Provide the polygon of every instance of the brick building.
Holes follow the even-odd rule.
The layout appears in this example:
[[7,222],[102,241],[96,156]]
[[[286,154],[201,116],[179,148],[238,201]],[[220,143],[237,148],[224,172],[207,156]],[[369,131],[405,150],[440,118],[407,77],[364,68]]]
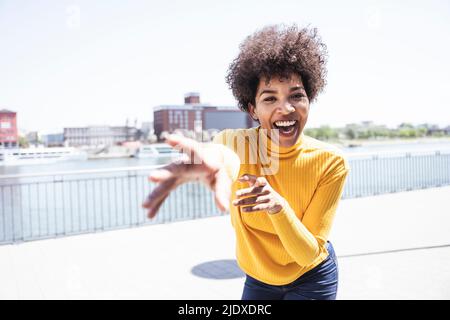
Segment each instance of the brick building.
[[9,110],[3,109],[0,112],[0,148],[11,148],[18,147],[19,141],[17,126],[17,113]]
[[228,128],[250,128],[258,124],[246,113],[236,107],[224,106],[213,106],[200,103],[200,97],[198,93],[190,92],[185,95],[185,105],[162,105],[154,108],[154,132],[158,138],[161,138],[161,132],[167,132],[171,133],[177,129],[182,129],[192,131],[202,131],[215,129],[222,130]]

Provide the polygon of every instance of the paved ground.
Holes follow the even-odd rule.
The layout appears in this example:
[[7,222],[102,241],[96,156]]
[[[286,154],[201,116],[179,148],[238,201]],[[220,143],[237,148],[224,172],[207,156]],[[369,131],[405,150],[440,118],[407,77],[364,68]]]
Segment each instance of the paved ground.
[[[122,298],[151,299],[240,299],[244,278],[234,259],[234,235],[228,216],[196,220],[32,242],[16,245],[0,246],[0,299],[80,299],[118,299]],[[339,259],[340,281],[338,299],[450,299],[450,187],[437,188],[341,201],[330,239],[334,245]]]

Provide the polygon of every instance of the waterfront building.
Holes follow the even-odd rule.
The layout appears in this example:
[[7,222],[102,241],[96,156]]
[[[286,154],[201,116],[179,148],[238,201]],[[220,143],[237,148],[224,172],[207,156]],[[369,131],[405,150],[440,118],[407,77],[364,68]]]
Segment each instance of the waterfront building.
[[38,132],[36,131],[32,131],[25,134],[25,138],[29,145],[38,146],[40,142],[40,137]]
[[87,126],[89,127],[64,128],[64,144],[67,146],[110,146],[119,144],[128,141],[134,141],[138,140],[138,131],[136,127],[124,126]]
[[144,140],[143,141],[150,139],[152,134],[154,134],[154,127],[153,122],[142,122],[140,130],[140,140]]
[[46,134],[41,137],[43,143],[45,147],[59,147],[64,145],[64,134],[62,133],[55,133],[53,134]]
[[200,93],[193,92],[185,94],[184,105],[162,105],[154,107],[154,131],[158,138],[161,139],[161,133],[166,132],[171,133],[177,130],[184,130],[198,132],[210,130],[222,130],[228,128],[248,128],[258,125],[247,113],[243,112],[235,106],[215,106],[200,103]]
[[17,113],[6,109],[0,109],[0,148],[14,148],[18,146],[19,142],[19,138],[17,128]]

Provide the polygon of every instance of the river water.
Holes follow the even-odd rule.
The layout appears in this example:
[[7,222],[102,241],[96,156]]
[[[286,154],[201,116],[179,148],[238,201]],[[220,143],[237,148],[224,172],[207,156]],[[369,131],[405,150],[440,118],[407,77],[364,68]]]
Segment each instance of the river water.
[[[147,181],[148,170],[129,168],[165,164],[169,159],[145,159],[126,158],[65,162],[50,164],[19,166],[0,166],[0,206],[0,244],[105,230],[145,224],[149,223],[141,206],[142,202],[155,186]],[[381,144],[342,149],[349,159],[350,171],[342,198],[362,197],[378,194],[450,185],[450,141],[429,143]],[[161,223],[210,216],[219,214],[210,191],[198,183],[185,184],[174,190],[162,206],[156,219],[152,223]],[[383,156],[355,157],[355,153],[386,154],[398,154],[395,156]],[[97,169],[115,169],[111,172],[103,172]],[[77,172],[65,175],[60,172]],[[4,176],[21,174],[21,176]],[[128,168],[122,171],[118,168]],[[38,176],[33,174],[44,173]]]
[[[113,169],[125,167],[160,165],[169,162],[168,158],[156,159],[119,158],[118,158],[116,159],[100,159],[81,161],[73,161],[61,162],[50,164],[11,166],[0,166],[0,176],[8,174],[30,174],[35,173],[71,171],[75,171],[91,169]],[[405,143],[391,143],[367,145],[359,147],[339,147],[349,156],[358,153],[386,153],[391,152],[399,153],[433,151],[450,151],[450,140],[446,141],[417,142]]]

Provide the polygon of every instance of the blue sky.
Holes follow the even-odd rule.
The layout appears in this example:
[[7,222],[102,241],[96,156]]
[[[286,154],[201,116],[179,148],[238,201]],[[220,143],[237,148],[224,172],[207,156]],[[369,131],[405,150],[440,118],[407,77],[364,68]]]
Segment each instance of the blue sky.
[[0,109],[7,108],[18,112],[19,127],[23,130],[57,131],[66,126],[80,126],[100,124],[123,125],[126,119],[144,121],[152,120],[152,107],[161,104],[183,104],[184,92],[199,91],[203,102],[219,105],[234,105],[235,101],[224,80],[228,65],[237,54],[239,45],[246,36],[267,24],[280,23],[316,26],[329,50],[328,83],[325,91],[312,106],[307,126],[331,125],[338,126],[348,123],[369,120],[390,126],[405,122],[450,125],[450,87],[450,40],[450,2],[445,0],[420,1],[233,1],[136,1],[52,1],[0,0]]

